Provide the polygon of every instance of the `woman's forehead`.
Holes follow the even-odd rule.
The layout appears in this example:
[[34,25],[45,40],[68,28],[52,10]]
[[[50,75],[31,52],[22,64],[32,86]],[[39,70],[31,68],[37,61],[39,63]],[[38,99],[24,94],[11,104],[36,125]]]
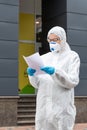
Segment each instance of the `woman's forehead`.
[[49,34],[48,38],[61,38],[57,35],[52,33],[50,34]]

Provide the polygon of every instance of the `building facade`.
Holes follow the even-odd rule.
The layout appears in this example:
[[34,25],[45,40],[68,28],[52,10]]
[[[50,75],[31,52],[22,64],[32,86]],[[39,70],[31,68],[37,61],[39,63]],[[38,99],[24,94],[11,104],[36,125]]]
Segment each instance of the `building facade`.
[[[75,101],[77,108],[77,117],[76,122],[87,122],[87,118],[86,116],[87,112],[86,107],[87,109],[87,54],[86,56],[87,48],[87,1],[85,0],[84,1],[80,0],[64,0],[66,1],[60,0],[56,0],[55,3],[52,1],[42,0],[42,5],[39,0],[35,1],[36,0],[32,0],[33,4],[27,0],[0,0],[0,126],[18,125],[17,124],[17,104],[20,94],[34,94],[37,92],[36,91],[32,86],[28,87],[30,84],[27,77],[26,70],[27,66],[23,59],[23,55],[27,56],[32,54],[38,50],[41,55],[49,51],[48,45],[46,40],[46,36],[49,29],[54,26],[63,26],[67,33],[67,40],[73,50],[75,50],[80,55],[81,61],[80,78],[80,82],[78,86],[75,88],[76,103]],[[40,20],[40,23],[42,20],[42,24],[38,23],[36,24],[36,20]],[[38,9],[40,8],[39,12],[38,13]],[[31,9],[32,7],[33,11]]]

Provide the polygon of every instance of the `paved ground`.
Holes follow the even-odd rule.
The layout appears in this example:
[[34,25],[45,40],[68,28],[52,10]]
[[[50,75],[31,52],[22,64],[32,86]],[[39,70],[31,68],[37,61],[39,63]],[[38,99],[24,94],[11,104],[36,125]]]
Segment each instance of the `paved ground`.
[[[35,130],[34,127],[35,126],[17,126],[13,127],[0,127],[0,130]],[[74,130],[87,130],[87,123],[82,123],[84,124],[76,124]]]
[[84,124],[76,124],[74,130],[87,130],[87,123],[82,123]]

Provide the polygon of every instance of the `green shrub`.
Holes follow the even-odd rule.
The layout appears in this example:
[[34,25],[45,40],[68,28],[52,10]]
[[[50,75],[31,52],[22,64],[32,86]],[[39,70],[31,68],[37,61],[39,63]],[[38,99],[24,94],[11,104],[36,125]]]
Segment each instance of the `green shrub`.
[[28,84],[18,93],[23,94],[34,94],[35,93],[35,89],[32,85]]

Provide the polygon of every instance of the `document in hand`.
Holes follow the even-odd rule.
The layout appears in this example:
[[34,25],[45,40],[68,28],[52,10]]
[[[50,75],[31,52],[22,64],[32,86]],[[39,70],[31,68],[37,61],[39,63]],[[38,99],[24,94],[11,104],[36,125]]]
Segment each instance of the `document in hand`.
[[36,74],[43,74],[44,72],[40,70],[40,67],[44,66],[44,64],[38,52],[36,53],[35,53],[32,55],[25,57],[24,55],[23,57],[29,67],[35,69],[36,70]]

